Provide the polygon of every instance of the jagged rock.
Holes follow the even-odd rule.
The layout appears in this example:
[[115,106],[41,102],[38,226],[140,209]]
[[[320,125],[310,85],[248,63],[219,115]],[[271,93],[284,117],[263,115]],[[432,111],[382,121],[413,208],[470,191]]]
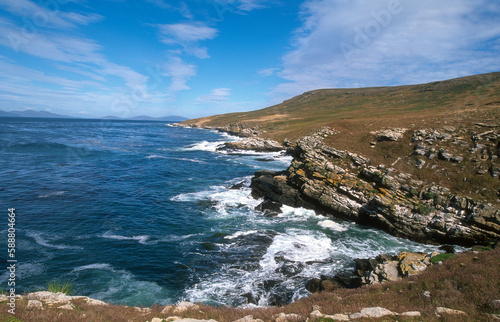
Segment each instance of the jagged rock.
[[398,128],[394,129],[384,130],[376,132],[377,137],[377,141],[397,141],[403,137],[403,135],[407,130],[408,129],[401,128]]
[[399,268],[403,276],[410,276],[415,275],[422,271],[426,269],[429,264],[426,264],[425,260],[428,258],[428,254],[405,252],[401,252],[398,256],[399,262]]
[[395,315],[396,315],[396,313],[381,307],[372,307],[368,308],[363,309],[358,313],[351,314],[349,317],[350,319],[367,318],[378,318],[386,316]]
[[38,309],[43,310],[43,305],[41,301],[37,300],[28,300],[27,308],[30,309]]
[[422,169],[425,166],[426,162],[425,160],[419,159],[418,158],[416,165],[416,166],[418,169]]
[[448,308],[442,307],[437,307],[436,310],[436,314],[440,316],[443,315],[466,315],[468,314],[462,311]]
[[429,291],[424,291],[422,295],[423,298],[429,300],[431,299],[431,292]]
[[413,154],[416,155],[422,155],[422,156],[427,154],[428,152],[427,147],[424,145],[417,144],[414,149],[414,150]]
[[453,155],[447,152],[442,150],[442,151],[439,152],[438,157],[438,158],[442,160],[449,161],[454,157]]
[[250,150],[258,152],[275,152],[284,150],[283,146],[278,142],[271,140],[259,138],[245,138],[241,140],[233,142],[227,142],[217,148],[217,150]]
[[261,211],[265,213],[266,216],[273,216],[277,215],[282,212],[281,208],[283,204],[267,199],[255,207],[255,210]]
[[[395,169],[371,166],[367,160],[360,161],[360,156],[326,146],[319,137],[314,135],[300,139],[291,153],[294,158],[287,170],[282,172],[259,171],[255,173],[251,186],[253,196],[291,206],[315,209],[340,219],[344,219],[380,228],[391,234],[420,242],[470,245],[486,243],[500,239],[500,221],[495,215],[500,209],[471,200],[467,202],[467,207],[461,207],[457,200],[465,197],[452,195],[450,190],[435,186],[425,189],[423,182],[412,179],[410,175],[399,174]],[[433,138],[445,140],[449,137],[441,133],[429,132]],[[451,159],[457,156],[448,156],[442,151],[441,156]],[[458,157],[455,162],[462,161]]]

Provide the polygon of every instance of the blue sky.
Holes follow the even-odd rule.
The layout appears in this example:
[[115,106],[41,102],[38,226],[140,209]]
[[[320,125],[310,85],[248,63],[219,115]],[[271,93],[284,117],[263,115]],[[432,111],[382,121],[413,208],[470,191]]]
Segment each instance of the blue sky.
[[193,117],[258,109],[272,105],[309,90],[321,88],[377,86],[414,84],[500,70],[500,3],[496,0],[421,0],[306,0],[196,0],[178,1],[156,0],[135,1],[129,0],[0,0],[0,111],[32,109],[83,117],[151,115],[158,117],[172,114]]

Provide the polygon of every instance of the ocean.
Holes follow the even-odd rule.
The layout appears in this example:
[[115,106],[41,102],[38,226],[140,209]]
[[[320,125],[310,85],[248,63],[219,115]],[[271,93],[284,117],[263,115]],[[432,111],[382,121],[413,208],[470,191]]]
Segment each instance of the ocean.
[[[58,119],[0,118],[0,202],[3,214],[0,218],[2,245],[0,259],[6,266],[10,255],[7,251],[9,208],[15,208],[15,224],[16,292],[21,293],[47,289],[48,284],[55,281],[72,283],[75,294],[82,295],[112,303],[139,306],[156,304],[167,305],[183,300],[218,305],[241,306],[264,306],[287,303],[310,294],[305,288],[306,280],[323,275],[332,275],[354,268],[353,258],[374,257],[381,253],[396,254],[400,251],[435,251],[437,246],[420,244],[391,236],[379,230],[321,216],[311,210],[283,206],[283,212],[274,218],[254,209],[262,201],[252,198],[249,186],[253,173],[259,169],[284,170],[291,163],[291,157],[280,153],[219,152],[215,149],[221,143],[239,139],[216,131],[175,127],[163,122]],[[0,275],[1,286],[7,288],[9,272],[6,268]]]

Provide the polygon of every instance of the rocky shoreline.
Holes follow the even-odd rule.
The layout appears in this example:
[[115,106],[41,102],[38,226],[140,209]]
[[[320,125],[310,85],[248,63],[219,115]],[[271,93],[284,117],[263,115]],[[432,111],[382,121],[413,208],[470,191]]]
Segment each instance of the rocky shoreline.
[[[262,152],[273,152],[286,149],[294,158],[288,170],[276,172],[262,170],[255,173],[251,186],[254,198],[265,198],[259,209],[270,213],[278,211],[281,205],[309,208],[331,217],[381,229],[395,236],[423,243],[440,244],[453,244],[465,246],[482,245],[497,243],[500,238],[500,209],[494,205],[451,193],[447,188],[414,179],[410,174],[398,172],[394,168],[372,164],[371,160],[361,155],[336,149],[327,145],[322,141],[327,137],[336,134],[334,129],[326,127],[293,143],[285,141],[285,146],[275,141],[258,137],[264,133],[256,127],[249,128],[239,125],[232,124],[222,127],[205,127],[243,137],[240,141],[227,143],[219,149],[234,150],[250,150]],[[462,156],[427,147],[437,141],[452,140],[459,145],[465,145],[462,138],[430,129],[414,131],[412,139],[415,144],[415,155],[427,155],[431,160],[435,156],[442,160],[459,163],[463,160]],[[497,152],[484,149],[485,145],[480,142],[481,138],[495,141],[500,136],[494,131],[490,130],[480,134],[473,134],[474,147],[471,151],[486,154],[486,160],[497,161],[500,148]],[[378,142],[399,140],[407,130],[398,128],[371,133],[377,138],[373,145]],[[423,165],[425,160],[417,160],[416,168]]]
[[411,175],[380,165],[374,166],[368,158],[346,151],[337,150],[323,143],[324,136],[332,133],[330,129],[325,129],[311,136],[304,137],[288,149],[294,158],[287,171],[280,172],[258,171],[251,182],[255,197],[263,197],[266,204],[273,202],[290,206],[312,208],[335,218],[353,221],[360,224],[379,228],[393,235],[423,243],[444,244],[454,244],[466,246],[494,243],[500,239],[500,209],[490,204],[472,200],[471,198],[450,193],[449,189],[435,185],[427,185],[423,182],[413,179]]

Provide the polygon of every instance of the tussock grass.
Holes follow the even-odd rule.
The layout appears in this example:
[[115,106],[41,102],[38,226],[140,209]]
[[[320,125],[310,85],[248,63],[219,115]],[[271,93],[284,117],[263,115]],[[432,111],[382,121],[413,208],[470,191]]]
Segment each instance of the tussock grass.
[[47,288],[49,292],[57,293],[59,292],[63,293],[67,295],[73,295],[73,286],[70,282],[64,281],[55,280],[48,283]]

